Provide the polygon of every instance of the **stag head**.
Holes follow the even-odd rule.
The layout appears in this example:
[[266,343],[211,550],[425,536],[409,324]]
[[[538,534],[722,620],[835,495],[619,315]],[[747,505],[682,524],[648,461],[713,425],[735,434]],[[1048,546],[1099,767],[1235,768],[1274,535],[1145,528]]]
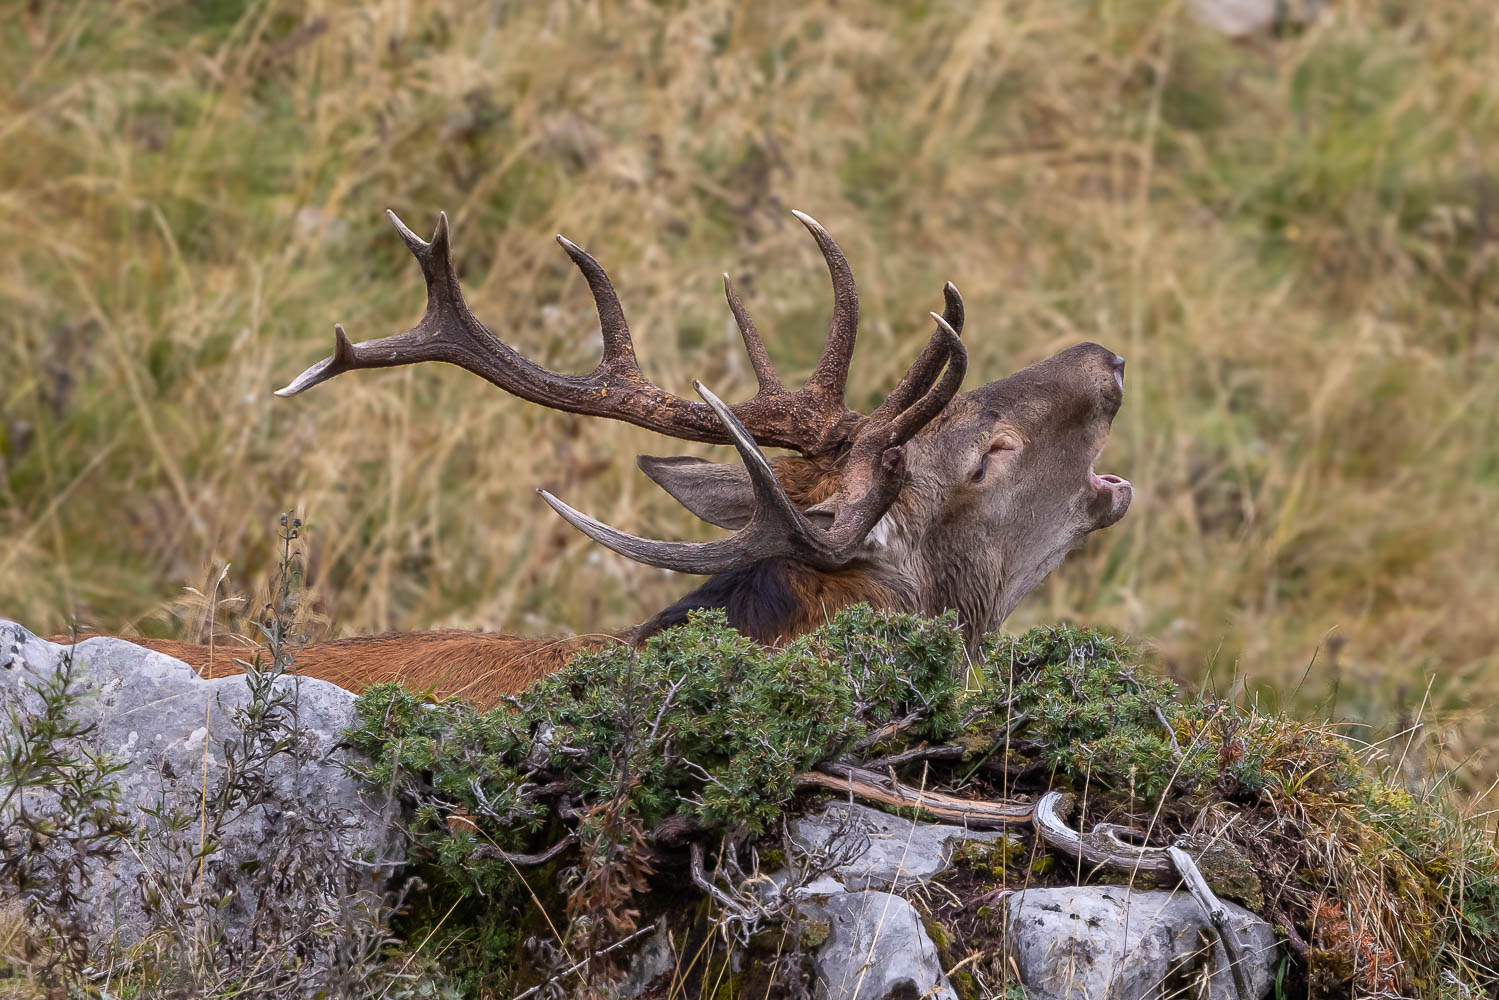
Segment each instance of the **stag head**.
[[[589,283],[599,315],[604,347],[600,364],[588,375],[558,374],[539,367],[494,336],[466,307],[452,263],[446,215],[440,217],[432,241],[423,241],[390,212],[391,220],[424,271],[428,292],[427,312],[416,328],[393,336],[353,345],[337,325],[334,352],[277,393],[290,396],[346,371],[435,360],[457,365],[522,398],[559,410],[624,420],[682,440],[732,444],[741,464],[723,465],[692,458],[640,457],[641,469],[695,515],[735,533],[711,542],[668,542],[638,538],[602,524],[542,490],[544,500],[580,531],[632,560],[714,579],[642,627],[646,632],[679,621],[693,607],[726,606],[731,622],[767,643],[800,631],[796,619],[821,620],[823,595],[836,593],[914,611],[958,610],[971,641],[997,627],[1019,601],[1086,535],[1123,517],[1132,496],[1128,481],[1092,470],[1123,397],[1123,359],[1095,344],[1081,344],[1001,380],[958,395],[966,369],[963,300],[950,282],[930,340],[891,394],[870,415],[857,414],[845,404],[844,391],[857,332],[858,296],[849,264],[835,242],[813,218],[795,213],[816,241],[833,279],[834,307],[823,355],[805,385],[792,393],[782,385],[754,324],[726,275],[724,289],[758,382],[758,392],[747,402],[729,405],[695,382],[702,403],[679,398],[646,381],[640,370],[622,308],[602,267],[574,243],[557,238]],[[795,455],[768,461],[763,445],[790,449]]]
[[[1123,399],[1124,359],[1096,344],[1083,343],[1005,378],[958,395],[904,447],[904,473],[898,494],[847,566],[870,575],[893,605],[930,614],[956,608],[971,643],[998,627],[1025,595],[1091,532],[1114,524],[1126,513],[1133,494],[1129,481],[1093,470]],[[724,527],[744,528],[759,506],[749,466],[727,466],[693,459],[641,457],[641,468],[697,516]],[[775,474],[807,516],[826,525],[839,509],[837,498],[822,500],[838,473],[807,459],[788,457],[773,462]],[[680,621],[701,595],[690,595],[658,617],[657,627]]]

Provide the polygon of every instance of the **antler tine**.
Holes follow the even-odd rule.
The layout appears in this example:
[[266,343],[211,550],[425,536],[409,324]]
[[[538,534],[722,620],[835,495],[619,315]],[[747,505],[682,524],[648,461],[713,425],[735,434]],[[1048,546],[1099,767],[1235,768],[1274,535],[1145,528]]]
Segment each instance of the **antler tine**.
[[834,296],[834,307],[828,330],[827,341],[818,363],[804,389],[830,400],[843,400],[850,365],[856,339],[859,315],[857,288],[846,257],[828,232],[811,216],[794,209],[793,214],[805,226],[816,242],[829,270]]
[[619,531],[573,508],[543,489],[538,491],[549,506],[573,526],[604,546],[637,562],[679,572],[707,575],[722,572],[753,560],[792,555],[812,565],[832,568],[848,561],[829,547],[819,531],[791,501],[750,433],[727,405],[698,381],[693,385],[722,423],[747,469],[757,501],[755,512],[746,526],[730,537],[709,542],[670,542],[646,539]]
[[449,223],[445,212],[440,212],[431,242],[424,241],[401,220],[393,210],[387,209],[385,214],[410,251],[419,263],[429,286],[429,292],[434,284],[441,285],[448,296],[455,296],[461,301],[461,294],[456,275],[452,268]]
[[604,351],[599,367],[600,371],[639,373],[638,362],[622,306],[607,274],[592,256],[562,235],[558,234],[556,240],[583,274],[593,296],[600,322]]
[[305,370],[286,386],[275,391],[275,395],[282,397],[290,397],[354,367],[354,349],[341,324],[334,324],[335,342],[333,355],[316,363]]
[[[955,285],[948,281],[944,286],[944,313],[924,350],[912,364],[898,385],[865,421],[871,425],[888,422],[905,412],[932,389],[947,364],[945,383],[955,377],[958,385],[966,371],[966,354],[960,339],[965,317],[963,301]],[[943,405],[951,398],[949,394]]]
[[956,394],[966,373],[967,355],[957,330],[964,318],[962,300],[954,284],[945,284],[945,315],[930,313],[938,326],[926,348],[882,406],[860,424],[839,485],[834,522],[826,532],[826,543],[836,551],[854,552],[892,506],[901,487],[904,474],[904,444],[935,417]]
[[750,433],[727,405],[699,381],[694,380],[694,388],[713,410],[731,437],[734,446],[749,472],[758,503],[757,511],[773,510],[780,516],[794,521],[800,517],[800,512],[785,493],[774,473],[770,464]]
[[742,555],[737,534],[728,538],[703,543],[665,542],[641,538],[615,529],[573,508],[542,488],[538,493],[551,508],[572,526],[605,547],[636,562],[678,572],[702,575],[712,575],[736,564]]
[[723,276],[726,299],[740,332],[744,346],[757,380],[757,397],[785,396],[786,391],[767,352],[762,339],[752,319],[745,308],[729,276],[726,272]]
[[966,374],[967,360],[966,350],[958,333],[945,317],[930,313],[938,325],[938,331],[933,334],[932,342],[941,341],[947,352],[947,363],[940,380],[929,388],[915,403],[899,413],[892,422],[889,440],[891,447],[905,443],[940,413],[957,393]]

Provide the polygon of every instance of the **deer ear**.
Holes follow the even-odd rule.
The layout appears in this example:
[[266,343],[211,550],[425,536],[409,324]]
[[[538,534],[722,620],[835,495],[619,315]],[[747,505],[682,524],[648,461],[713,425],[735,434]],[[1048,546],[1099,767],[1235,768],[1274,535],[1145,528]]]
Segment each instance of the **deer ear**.
[[638,468],[689,511],[706,522],[735,531],[747,524],[755,510],[755,495],[748,470],[742,465],[724,465],[689,456],[661,457],[642,455],[637,458]]
[[840,504],[835,496],[821,502],[806,509],[802,512],[812,524],[824,530],[830,528],[835,519]]

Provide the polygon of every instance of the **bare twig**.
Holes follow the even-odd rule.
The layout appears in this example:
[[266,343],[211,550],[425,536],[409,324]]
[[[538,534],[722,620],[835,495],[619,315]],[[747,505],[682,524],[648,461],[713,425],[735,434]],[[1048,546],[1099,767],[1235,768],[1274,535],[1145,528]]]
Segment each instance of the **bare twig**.
[[704,872],[704,851],[701,844],[695,843],[690,847],[691,875],[694,885],[710,896],[716,903],[733,916],[748,916],[748,912],[736,901],[708,880]]
[[513,1000],[525,1000],[535,995],[545,987],[557,983],[600,957],[622,948],[656,929],[655,925],[648,925],[637,930],[614,944],[591,953],[568,968],[551,977],[545,982],[539,984],[514,997]]
[[870,771],[881,772],[916,761],[929,760],[960,760],[966,751],[962,746],[951,744],[939,745],[918,747],[885,757],[875,759],[864,763],[860,766]]
[[723,914],[719,926],[726,940],[730,939],[731,925],[738,924],[741,932],[732,937],[744,944],[759,925],[763,917],[770,916],[761,905],[748,905],[752,899],[737,899],[713,883],[704,873],[704,851],[701,844],[693,843],[690,848],[691,876],[694,885],[709,896]]
[[1159,704],[1153,704],[1152,708],[1155,716],[1168,737],[1173,748],[1174,756],[1179,763],[1182,757],[1182,749],[1173,728]]
[[649,746],[654,744],[665,715],[676,695],[688,678],[684,675],[672,684],[663,699],[652,725],[646,744]]
[[528,855],[508,852],[492,844],[479,844],[474,847],[472,857],[485,860],[502,860],[519,867],[534,867],[548,862],[578,841],[575,833],[570,833],[541,853]]
[[1291,950],[1303,961],[1309,957],[1310,947],[1299,932],[1290,916],[1284,910],[1281,905],[1276,903],[1267,914],[1273,924],[1278,926],[1286,934],[1286,941]]
[[1243,963],[1243,956],[1235,929],[1231,923],[1227,909],[1206,883],[1194,859],[1180,847],[1173,846],[1165,849],[1176,871],[1213,926],[1223,946],[1238,1000],[1251,1000],[1252,996]]
[[1033,806],[1022,802],[971,800],[936,792],[920,790],[868,769],[837,763],[828,763],[815,770],[796,775],[795,781],[798,788],[818,787],[847,793],[855,797],[891,806],[921,809],[941,820],[974,828],[995,828],[1031,822]]
[[1063,818],[1063,812],[1071,810],[1072,796],[1058,791],[1049,791],[1038,800],[1034,808],[1033,822],[1038,834],[1049,846],[1094,865],[1128,871],[1168,873],[1176,870],[1163,849],[1141,846],[1124,841],[1118,834],[1126,828],[1103,824],[1087,835],[1071,827]]
[[893,721],[877,728],[853,743],[850,748],[850,752],[857,753],[876,745],[907,729],[922,718],[923,713],[919,711],[913,711],[901,719]]

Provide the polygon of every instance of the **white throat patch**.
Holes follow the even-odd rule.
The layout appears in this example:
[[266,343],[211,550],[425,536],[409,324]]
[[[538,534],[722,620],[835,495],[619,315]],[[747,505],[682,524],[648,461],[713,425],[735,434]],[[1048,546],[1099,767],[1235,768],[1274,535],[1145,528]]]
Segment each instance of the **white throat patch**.
[[883,549],[888,549],[896,528],[888,511],[871,530],[866,538],[866,544],[871,547]]

